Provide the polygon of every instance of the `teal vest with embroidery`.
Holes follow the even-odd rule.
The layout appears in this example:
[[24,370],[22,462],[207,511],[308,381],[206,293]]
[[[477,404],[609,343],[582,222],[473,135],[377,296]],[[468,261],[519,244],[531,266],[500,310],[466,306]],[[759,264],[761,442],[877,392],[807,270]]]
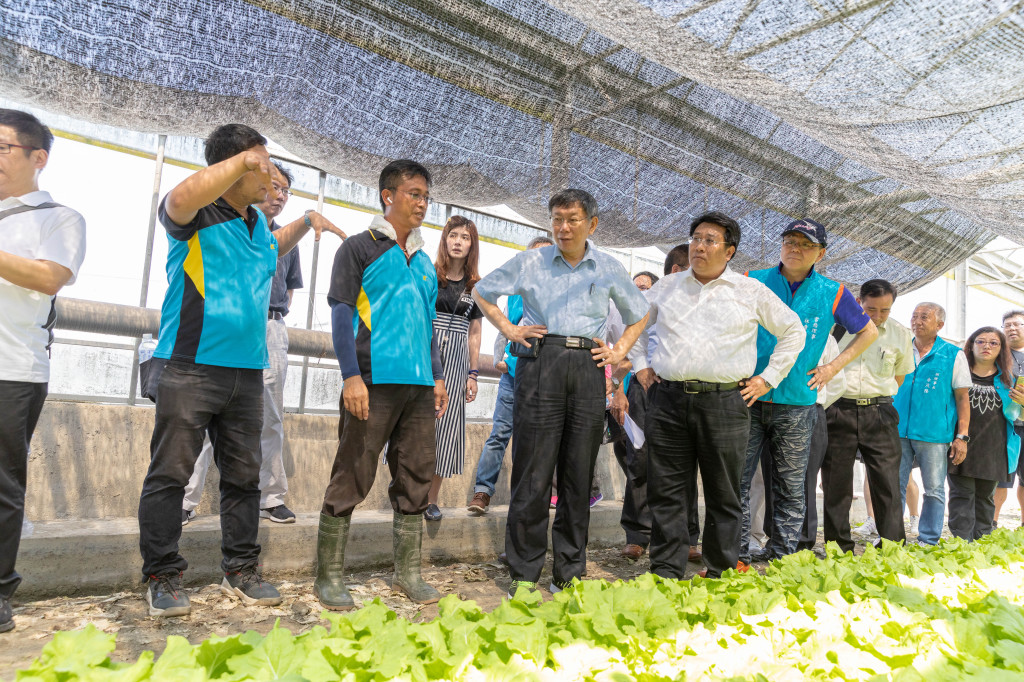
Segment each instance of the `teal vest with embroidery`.
[[1009,395],[1009,388],[1000,380],[1001,371],[997,366],[997,373],[994,380],[994,386],[1001,400],[1002,411],[1006,420],[1007,450],[1007,457],[1008,471],[1013,472],[1017,470],[1021,441],[1020,436],[1015,432],[1014,425],[1017,412],[1016,407]]
[[899,437],[933,443],[949,443],[955,435],[957,414],[952,385],[953,366],[961,348],[937,337],[932,349],[917,365],[912,373],[907,374],[894,400],[894,404],[899,414]]
[[[806,385],[810,378],[807,373],[818,365],[830,332],[835,322],[834,313],[842,294],[843,285],[812,271],[794,293],[778,267],[749,271],[749,276],[763,283],[770,289],[800,317],[806,333],[805,345],[789,373],[778,386],[770,390],[760,400],[779,404],[808,406],[817,403],[818,392]],[[759,327],[757,339],[757,361],[755,375],[760,374],[768,364],[777,343],[777,338],[763,327]]]

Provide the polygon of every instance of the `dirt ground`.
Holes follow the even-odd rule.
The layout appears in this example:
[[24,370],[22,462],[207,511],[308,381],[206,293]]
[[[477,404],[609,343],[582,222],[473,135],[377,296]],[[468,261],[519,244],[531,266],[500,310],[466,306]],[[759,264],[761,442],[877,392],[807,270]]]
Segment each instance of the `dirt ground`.
[[[322,610],[312,593],[312,574],[270,574],[266,576],[278,586],[285,600],[277,607],[247,607],[221,594],[217,584],[187,588],[192,607],[192,615],[182,618],[157,619],[149,618],[142,585],[135,591],[87,597],[61,598],[14,604],[15,631],[0,635],[0,680],[13,679],[16,671],[29,666],[56,631],[77,629],[91,623],[103,631],[117,634],[117,648],[112,657],[119,661],[133,661],[146,649],[160,654],[169,635],[179,635],[196,644],[212,635],[224,636],[250,630],[267,633],[279,618],[281,626],[297,634],[308,630],[318,623],[326,625],[319,617]],[[464,599],[474,600],[484,611],[495,608],[506,594],[510,581],[507,568],[496,560],[489,563],[424,566],[424,578],[445,595],[454,593]],[[436,605],[422,606],[413,604],[401,593],[390,590],[391,570],[356,572],[346,578],[357,604],[378,597],[398,614],[414,622],[429,620],[438,614]],[[627,580],[649,571],[649,560],[646,554],[636,563],[619,556],[619,548],[588,550],[588,579]],[[1019,511],[1003,515],[1003,526],[1014,526],[1020,523]],[[551,578],[549,560],[539,583],[545,593]],[[702,569],[702,564],[690,562],[690,572]],[[755,563],[753,567],[763,571],[767,565]],[[857,553],[864,546],[858,541]],[[823,546],[820,532],[818,547]]]
[[[182,618],[157,619],[149,617],[142,585],[138,590],[98,596],[54,599],[14,604],[15,630],[0,636],[0,680],[14,679],[15,671],[28,667],[56,631],[77,629],[91,623],[103,631],[117,634],[117,648],[112,658],[119,661],[134,661],[143,650],[162,651],[168,635],[180,635],[197,644],[211,635],[228,635],[249,630],[267,633],[279,618],[281,626],[297,634],[308,630],[317,624],[328,625],[318,617],[322,610],[312,593],[312,575],[272,574],[266,576],[277,585],[284,597],[283,605],[275,607],[249,607],[221,594],[217,583],[186,589],[192,605],[192,615]],[[496,560],[490,563],[424,566],[424,578],[444,595],[453,594],[476,601],[481,608],[489,610],[499,605],[511,582],[506,567]],[[357,604],[378,597],[398,614],[414,622],[428,620],[437,615],[437,605],[420,606],[409,601],[403,593],[390,590],[391,570],[358,572],[346,577]],[[649,570],[649,558],[645,555],[636,563],[620,557],[618,548],[588,551],[588,577],[610,580],[633,578]],[[550,560],[539,584],[544,589],[550,582]],[[691,564],[693,571],[699,570],[703,565]]]

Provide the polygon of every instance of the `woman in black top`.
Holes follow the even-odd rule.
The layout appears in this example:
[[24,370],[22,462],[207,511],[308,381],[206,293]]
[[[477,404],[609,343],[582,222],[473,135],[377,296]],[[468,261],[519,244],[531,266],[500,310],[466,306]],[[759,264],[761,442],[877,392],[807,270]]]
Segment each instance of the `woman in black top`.
[[969,444],[967,457],[961,464],[948,466],[948,479],[950,490],[948,506],[950,531],[954,536],[974,541],[992,531],[994,517],[994,495],[997,483],[1010,479],[1010,472],[1015,471],[1021,441],[1012,428],[1021,408],[1017,401],[1024,401],[1024,393],[1013,387],[1014,377],[1009,346],[1003,333],[994,327],[983,327],[974,332],[968,339],[964,349],[971,372],[973,384],[969,390],[970,406]]
[[426,521],[438,521],[443,517],[437,505],[442,479],[463,473],[465,437],[465,404],[474,400],[478,392],[477,373],[483,315],[471,297],[472,287],[481,279],[478,272],[479,242],[476,224],[462,216],[452,216],[444,227],[435,263],[438,281],[434,334],[440,352],[445,382],[450,398],[448,409],[436,425],[436,467],[428,496],[428,507],[424,514]]

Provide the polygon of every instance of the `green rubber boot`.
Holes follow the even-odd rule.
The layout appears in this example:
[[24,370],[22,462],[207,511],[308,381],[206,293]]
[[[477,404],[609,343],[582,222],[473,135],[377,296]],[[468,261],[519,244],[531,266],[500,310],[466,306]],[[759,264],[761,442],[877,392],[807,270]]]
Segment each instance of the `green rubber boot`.
[[319,523],[317,547],[317,568],[314,586],[314,594],[322,605],[329,610],[340,611],[349,610],[355,608],[355,603],[343,580],[344,556],[350,526],[351,516],[333,517],[321,513]]
[[439,601],[441,596],[438,591],[422,580],[421,573],[421,548],[423,525],[422,514],[406,515],[394,512],[393,534],[395,571],[392,588],[403,591],[412,601],[422,604],[430,604]]

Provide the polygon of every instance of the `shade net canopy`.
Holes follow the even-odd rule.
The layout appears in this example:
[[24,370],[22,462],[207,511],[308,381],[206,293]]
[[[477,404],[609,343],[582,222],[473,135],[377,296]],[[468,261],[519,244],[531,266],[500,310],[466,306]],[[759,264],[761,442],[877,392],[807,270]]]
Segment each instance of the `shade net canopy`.
[[62,114],[141,131],[203,136],[221,122],[246,122],[309,162],[331,173],[375,188],[380,167],[393,158],[415,158],[434,171],[434,197],[466,206],[502,204],[543,225],[550,194],[571,185],[597,196],[602,215],[595,241],[610,246],[675,245],[687,237],[690,220],[706,210],[720,210],[738,219],[744,232],[734,266],[742,270],[777,263],[783,227],[802,216],[822,221],[831,235],[824,266],[830,276],[852,284],[880,276],[906,288],[920,285],[968,257],[998,234],[1024,244],[1024,0],[455,0],[185,0],[169,3],[147,0],[0,0],[0,87],[5,97]]

